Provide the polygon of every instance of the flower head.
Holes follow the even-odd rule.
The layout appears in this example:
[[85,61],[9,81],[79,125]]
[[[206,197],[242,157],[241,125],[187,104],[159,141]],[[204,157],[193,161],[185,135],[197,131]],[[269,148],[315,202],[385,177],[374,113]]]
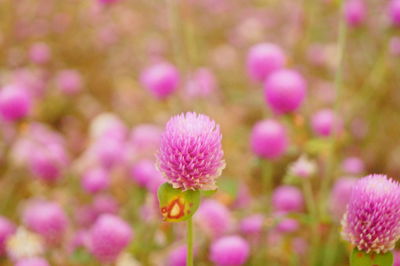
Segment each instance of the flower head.
[[214,242],[211,247],[210,258],[216,265],[221,266],[229,266],[234,265],[236,266],[243,265],[246,261],[249,255],[250,250],[249,245],[245,240],[238,236],[229,236],[218,239]]
[[314,174],[316,172],[317,168],[316,163],[305,156],[303,155],[296,161],[290,166],[289,170],[290,174],[291,174],[297,177],[304,178],[308,178]]
[[203,201],[195,216],[196,221],[201,229],[210,237],[215,238],[219,237],[225,233],[229,230],[232,224],[232,219],[230,211],[222,204],[215,200],[210,199]]
[[168,122],[165,130],[161,138],[160,148],[157,157],[157,164],[159,169],[167,180],[175,188],[179,188],[183,190],[211,190],[216,189],[215,179],[220,176],[225,164],[221,142],[222,136],[220,132],[219,127],[215,122],[205,115],[188,112],[188,113],[178,115],[171,118]]
[[303,196],[299,189],[297,187],[285,185],[286,186],[281,186],[275,189],[275,190],[272,196],[272,204],[274,208],[277,212],[281,212],[283,213],[300,211],[303,209],[304,201]]
[[56,202],[34,200],[31,202],[29,202],[23,214],[24,224],[33,231],[41,235],[46,241],[51,242],[58,242],[62,237],[66,229],[67,225],[67,218],[62,208]]
[[6,218],[2,216],[0,216],[0,256],[4,255],[6,246],[7,239],[15,232],[15,226]]
[[279,114],[283,114],[293,112],[299,109],[305,98],[307,89],[307,84],[305,80],[300,73],[296,71],[287,69],[281,69],[276,71],[275,71],[270,75],[266,78],[264,85],[264,97],[266,102],[275,113]]
[[274,120],[270,119],[266,119],[257,123],[253,128],[251,134],[250,138],[250,142],[251,150],[258,156],[262,158],[269,159],[276,159],[283,155],[286,151],[288,147],[288,138],[286,130],[280,123]]
[[93,255],[98,259],[103,262],[107,262],[114,261],[125,247],[131,242],[133,235],[132,230],[128,223],[127,223],[120,218],[114,215],[109,214],[101,215],[93,226],[90,231],[89,242],[89,247]]
[[280,47],[274,44],[268,43],[261,43],[253,46],[248,52],[246,66],[247,64],[247,70],[252,79],[263,82],[269,74],[276,70],[281,69],[285,65],[286,61],[286,56]]
[[161,62],[154,65],[144,70],[141,76],[141,83],[158,99],[164,99],[171,95],[177,88],[179,84],[180,80],[179,73],[175,66],[169,63],[165,62]]
[[343,229],[342,234],[343,238],[350,242],[360,250],[367,252],[384,253],[394,248],[395,243],[400,237],[400,184],[388,178],[384,175],[373,174],[365,177],[359,180],[354,184],[346,212],[342,220]]

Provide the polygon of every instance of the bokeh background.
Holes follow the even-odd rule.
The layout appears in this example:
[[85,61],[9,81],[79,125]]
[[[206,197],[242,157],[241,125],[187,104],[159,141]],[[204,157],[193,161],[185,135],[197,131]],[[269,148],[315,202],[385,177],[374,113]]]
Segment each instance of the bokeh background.
[[[340,217],[332,210],[345,193],[334,198],[332,190],[337,180],[362,176],[369,173],[384,173],[397,179],[400,172],[400,127],[398,123],[400,112],[400,34],[392,2],[386,1],[348,0],[344,1],[326,0],[311,1],[239,0],[0,0],[0,107],[1,111],[0,128],[0,213],[2,219],[0,242],[1,265],[13,265],[27,256],[43,257],[52,265],[183,265],[184,224],[164,223],[159,215],[155,190],[164,181],[153,166],[160,133],[171,116],[188,111],[207,114],[221,126],[226,167],[218,182],[219,191],[202,196],[212,206],[196,216],[196,248],[195,265],[218,265],[210,256],[212,245],[219,239],[233,235],[240,236],[250,247],[244,265],[347,265],[349,246],[340,239]],[[307,82],[307,94],[299,109],[286,115],[276,114],[264,99],[263,84],[250,78],[246,64],[249,48],[260,43],[272,43],[281,48],[287,59],[284,67],[298,71]],[[111,213],[126,222],[133,232],[132,238],[114,260],[104,263],[87,243],[92,229],[99,217],[106,213]],[[272,160],[258,157],[251,149],[250,138],[254,124],[265,119],[273,119],[285,126],[290,144],[283,154]],[[179,83],[174,91],[161,99],[144,85],[142,72],[161,62],[170,62],[178,71]],[[285,184],[300,190],[305,203],[297,210],[284,214],[275,212],[270,193]],[[43,217],[39,208],[31,219],[27,213],[34,202],[55,203],[63,214],[62,221],[44,228],[33,225]],[[312,128],[312,117],[326,107],[334,112],[336,121],[330,134],[322,136]],[[24,102],[6,102],[15,90],[22,91],[29,103],[25,114],[16,120],[7,115],[7,109],[23,108]],[[291,169],[300,156],[306,156],[313,169],[305,179],[295,175]],[[249,216],[254,220],[249,230],[243,223]],[[359,4],[355,11],[345,7],[351,1]],[[55,233],[56,241],[46,239],[46,235]],[[284,219],[291,219],[288,226],[279,226]],[[88,181],[90,172],[97,177]]]

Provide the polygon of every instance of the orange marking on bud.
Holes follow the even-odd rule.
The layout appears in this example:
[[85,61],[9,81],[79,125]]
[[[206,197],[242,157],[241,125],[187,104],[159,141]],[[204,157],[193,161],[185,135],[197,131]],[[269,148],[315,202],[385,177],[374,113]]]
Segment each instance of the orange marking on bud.
[[161,212],[163,215],[165,219],[178,219],[184,216],[184,212],[185,206],[182,202],[180,198],[176,198],[169,203],[170,204],[161,208]]

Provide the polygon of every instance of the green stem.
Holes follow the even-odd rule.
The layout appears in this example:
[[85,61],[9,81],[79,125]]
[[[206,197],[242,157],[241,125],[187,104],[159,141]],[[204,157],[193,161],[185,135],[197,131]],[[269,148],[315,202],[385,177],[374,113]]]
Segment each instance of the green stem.
[[193,266],[193,230],[192,217],[190,217],[187,222],[187,256],[186,265],[189,266]]
[[[339,32],[338,38],[337,49],[337,66],[334,81],[334,83],[336,90],[335,106],[334,107],[335,113],[339,112],[339,107],[341,102],[340,99],[343,82],[343,57],[346,45],[347,25],[345,21],[343,16],[344,10],[344,0],[340,0]],[[328,163],[325,178],[322,180],[320,194],[319,193],[320,203],[320,208],[321,214],[325,215],[327,208],[326,209],[327,201],[325,197],[328,193],[331,181],[333,178],[333,172],[335,165],[334,150],[338,132],[334,131],[331,137],[331,146],[328,155],[327,159]]]
[[306,201],[307,207],[308,210],[310,215],[311,221],[311,237],[310,260],[310,264],[311,266],[316,265],[317,257],[316,257],[318,253],[317,250],[319,245],[318,226],[319,222],[317,209],[313,195],[311,184],[310,180],[306,179],[308,180],[303,180],[302,184],[303,186],[303,193]]

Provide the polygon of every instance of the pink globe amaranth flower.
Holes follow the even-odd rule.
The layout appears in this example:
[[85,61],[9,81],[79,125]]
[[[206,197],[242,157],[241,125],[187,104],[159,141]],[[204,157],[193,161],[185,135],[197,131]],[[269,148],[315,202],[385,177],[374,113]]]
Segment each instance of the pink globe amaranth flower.
[[43,258],[37,257],[33,257],[31,258],[26,258],[19,260],[15,263],[15,266],[50,266],[50,264]]
[[342,233],[343,238],[359,249],[366,252],[383,253],[393,249],[396,241],[400,238],[400,188],[399,183],[388,178],[384,175],[374,174],[365,177],[357,181],[353,187],[345,215],[343,216],[342,223],[343,228]]
[[90,230],[89,237],[89,248],[91,252],[96,258],[102,262],[110,262],[114,261],[123,250],[128,246],[131,241],[133,237],[133,232],[129,224],[117,216],[108,214],[103,214],[105,215],[100,216]]
[[299,228],[299,224],[297,220],[290,218],[283,218],[277,225],[276,229],[280,232],[283,233],[292,233],[298,230]]
[[205,68],[198,68],[193,74],[191,78],[186,85],[186,92],[189,97],[196,98],[196,97],[203,98],[210,96],[216,89],[217,88],[217,84],[216,79],[213,73],[209,69]]
[[264,220],[264,216],[261,214],[254,214],[243,219],[240,223],[240,232],[245,235],[250,235],[257,236],[261,234],[263,228]]
[[110,169],[122,163],[124,159],[124,155],[125,143],[122,141],[103,137],[95,142],[92,147],[92,151],[98,162],[101,166],[107,169]]
[[168,256],[168,266],[186,266],[187,249],[186,245],[181,245],[171,250]]
[[52,144],[50,141],[47,147],[41,146],[37,146],[36,149],[31,151],[32,152],[29,157],[30,159],[30,168],[33,174],[38,178],[43,181],[51,183],[59,180],[62,176],[63,171],[67,165],[68,161],[66,153],[63,147],[57,144]]
[[161,173],[156,169],[155,164],[153,161],[144,159],[138,162],[132,167],[131,172],[131,177],[139,186],[143,187],[147,187],[151,186],[151,182],[158,179],[163,179]]
[[103,139],[110,139],[122,141],[126,138],[128,130],[122,120],[113,113],[102,113],[95,117],[92,121],[90,125],[90,137],[94,140]]
[[347,157],[342,163],[342,167],[345,173],[352,174],[358,174],[362,173],[365,169],[364,163],[360,158],[356,157]]
[[165,130],[161,138],[160,148],[157,154],[157,164],[159,169],[167,180],[174,188],[178,188],[184,190],[212,190],[216,189],[216,179],[220,176],[222,171],[225,166],[224,155],[221,142],[222,136],[218,125],[206,115],[188,112],[188,113],[178,115],[171,118],[168,122]]
[[314,133],[318,136],[325,137],[331,136],[334,132],[339,130],[340,128],[340,122],[333,111],[330,109],[322,109],[314,114],[312,117],[311,125]]
[[267,119],[259,122],[255,125],[251,133],[250,139],[250,143],[251,149],[256,155],[262,158],[269,159],[276,159],[283,155],[286,151],[288,147],[288,139],[286,131],[284,127],[280,123],[276,121],[271,119]]
[[338,220],[340,220],[345,212],[350,198],[353,186],[356,183],[357,179],[355,178],[348,177],[344,177],[337,180],[333,188],[330,198],[330,209],[333,216]]
[[196,213],[194,217],[199,226],[208,236],[213,238],[217,238],[221,236],[227,232],[231,228],[232,224],[232,218],[230,212],[224,205],[219,202],[215,200],[208,199],[208,200],[203,201]]
[[83,82],[81,74],[76,70],[70,69],[66,69],[68,70],[63,70],[57,73],[56,82],[58,87],[64,94],[71,95],[75,94],[81,91],[83,87]]
[[180,80],[179,73],[175,66],[169,63],[165,62],[161,62],[154,65],[144,70],[144,71],[141,75],[141,82],[143,86],[147,89],[158,99],[164,99],[171,95],[177,88],[179,84]]
[[134,150],[140,153],[144,153],[148,152],[153,154],[159,148],[162,131],[160,127],[150,124],[142,124],[135,127],[132,131],[130,137],[130,142]]
[[104,169],[100,167],[96,167],[98,168],[91,169],[87,171],[84,175],[82,179],[82,186],[85,191],[89,193],[96,193],[100,191],[104,190],[109,186],[110,182],[110,180],[108,172]]
[[211,245],[210,256],[210,260],[214,263],[219,266],[237,266],[245,264],[249,256],[250,251],[249,244],[242,238],[238,236],[227,236],[217,240]]
[[28,228],[42,236],[48,243],[59,243],[61,240],[67,228],[68,221],[63,209],[56,203],[54,202],[39,200],[33,200],[26,206],[23,212],[23,222]]
[[274,71],[281,69],[285,65],[286,61],[286,57],[284,53],[281,48],[274,44],[268,43],[262,43],[252,46],[248,53],[246,65],[248,73],[253,80],[262,82]]
[[297,187],[285,185],[283,186],[277,187],[273,193],[272,198],[272,203],[274,210],[280,213],[295,212],[301,211],[303,209],[304,201],[303,196],[299,189]]
[[266,102],[271,108],[275,113],[280,114],[290,113],[296,111],[300,107],[304,100],[306,95],[307,88],[307,84],[303,77],[296,71],[285,69],[275,71],[270,75],[266,78],[264,85],[264,97]]
[[348,0],[345,2],[344,13],[347,24],[353,27],[355,27],[359,26],[364,23],[366,16],[366,7],[364,1],[365,0]]
[[19,86],[15,85],[9,85],[2,88],[0,92],[0,113],[3,119],[7,121],[15,121],[23,118],[29,115],[32,107],[32,100],[27,90]]
[[5,255],[6,251],[6,244],[7,240],[15,231],[15,227],[13,223],[12,223],[6,218],[2,216],[0,216],[0,256],[1,256]]
[[389,4],[388,9],[389,16],[391,20],[393,25],[396,26],[400,26],[400,0],[391,0]]
[[390,39],[389,48],[390,54],[396,56],[400,56],[400,37],[395,36],[397,37],[393,37]]
[[29,55],[30,59],[33,63],[40,64],[44,64],[48,62],[51,58],[51,51],[49,47],[46,43],[36,43],[32,45],[29,51]]

